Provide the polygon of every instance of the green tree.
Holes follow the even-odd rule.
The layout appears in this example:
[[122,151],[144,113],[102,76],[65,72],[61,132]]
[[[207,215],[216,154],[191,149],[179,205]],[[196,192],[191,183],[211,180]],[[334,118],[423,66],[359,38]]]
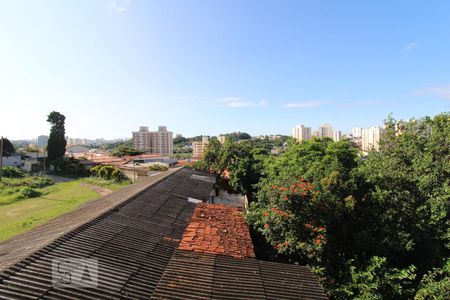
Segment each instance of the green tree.
[[139,155],[144,153],[144,151],[129,147],[121,145],[117,147],[112,151],[112,155],[115,157],[131,156]]
[[237,192],[248,195],[251,199],[256,189],[256,185],[259,181],[261,170],[261,162],[255,159],[253,151],[249,144],[239,144],[235,143],[226,151],[228,151],[225,155],[229,156],[228,161],[228,168],[230,175],[229,185]]
[[8,156],[14,153],[15,153],[15,149],[13,145],[7,138],[3,138],[3,150],[2,155],[4,156]]
[[47,123],[48,121],[52,126],[50,132],[47,149],[48,153],[48,162],[50,163],[56,159],[64,156],[66,150],[65,129],[65,116],[59,112],[53,111],[48,115]]
[[422,279],[419,285],[419,288],[415,296],[415,300],[438,299],[450,299],[450,258],[447,258],[442,268],[435,268],[427,273]]
[[[420,296],[426,295],[427,291],[441,291],[447,287],[448,275],[442,265],[450,250],[450,117],[447,112],[434,117],[400,123],[391,118],[386,119],[386,133],[381,142],[380,152],[373,151],[363,160],[358,158],[356,149],[347,141],[333,142],[328,139],[316,139],[300,143],[290,141],[285,153],[276,158],[271,157],[265,161],[263,176],[258,185],[257,202],[251,204],[246,218],[252,227],[261,232],[280,255],[285,255],[292,261],[309,264],[321,275],[326,289],[334,298],[389,299],[408,299],[414,296],[413,290],[422,279]],[[430,297],[430,299],[445,299],[446,297]],[[434,267],[439,271],[429,274]]]

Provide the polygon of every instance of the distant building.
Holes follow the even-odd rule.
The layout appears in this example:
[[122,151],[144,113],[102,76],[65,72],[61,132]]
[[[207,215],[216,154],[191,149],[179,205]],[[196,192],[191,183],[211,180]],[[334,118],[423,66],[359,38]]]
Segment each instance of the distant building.
[[224,135],[220,135],[219,134],[218,139],[221,144],[224,144],[226,139],[226,136]]
[[22,159],[20,155],[10,155],[6,156],[3,156],[2,159],[2,166],[5,167],[7,166],[20,167],[22,166]]
[[207,136],[203,136],[201,141],[196,141],[192,143],[193,153],[193,157],[196,158],[202,158],[204,154],[204,152],[209,142],[209,137]]
[[342,137],[342,134],[340,130],[333,130],[333,140],[336,142],[340,141]]
[[334,138],[333,137],[333,129],[331,125],[330,124],[326,124],[321,126],[320,126],[318,131],[319,137],[323,138],[324,137]]
[[292,137],[298,141],[302,141],[309,140],[312,138],[311,129],[312,131],[311,127],[306,127],[303,125],[299,125],[295,127],[294,126],[292,133]]
[[49,137],[45,135],[40,135],[39,137],[38,135],[37,144],[38,148],[46,148],[47,146]]
[[366,128],[362,130],[361,146],[363,151],[369,151],[373,149],[377,151],[379,150],[379,142],[384,133],[384,129],[381,127],[372,127],[370,128]]
[[68,152],[70,154],[82,153],[86,153],[89,152],[89,148],[83,145],[74,145],[66,147],[66,152]]
[[166,155],[173,155],[173,133],[167,130],[167,126],[159,126],[158,131],[149,131],[147,126],[141,126],[139,131],[133,133],[133,147],[137,149],[147,151],[153,154]]
[[362,136],[362,128],[358,127],[354,127],[353,129],[352,127],[352,135],[354,139],[361,138]]

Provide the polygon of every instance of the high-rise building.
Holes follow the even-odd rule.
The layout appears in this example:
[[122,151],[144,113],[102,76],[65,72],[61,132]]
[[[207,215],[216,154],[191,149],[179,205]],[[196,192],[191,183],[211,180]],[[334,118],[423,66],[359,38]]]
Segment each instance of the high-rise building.
[[361,138],[362,136],[362,128],[358,127],[354,127],[353,129],[352,127],[352,134],[353,138],[358,139],[356,138]]
[[303,125],[299,125],[295,127],[294,126],[292,133],[292,137],[297,140],[299,141],[303,141],[311,139],[312,136],[311,131],[312,130],[311,127],[306,127]]
[[368,128],[362,129],[362,141],[361,146],[363,151],[369,151],[373,149],[377,151],[379,150],[379,142],[384,133],[384,129],[381,127],[370,127],[372,128]]
[[320,126],[318,131],[319,133],[319,137],[326,137],[333,138],[333,129],[331,125],[330,124],[327,124]]
[[204,152],[209,142],[209,137],[207,136],[203,136],[201,141],[195,141],[192,143],[193,151],[193,157],[196,158],[202,158],[204,154]]
[[333,140],[336,142],[340,141],[342,136],[341,130],[333,130]]
[[220,143],[223,144],[225,143],[226,137],[225,135],[220,135],[217,137]]
[[45,135],[40,135],[39,137],[38,135],[37,146],[40,148],[46,148],[47,146],[49,137]]
[[167,155],[173,155],[173,133],[167,130],[167,126],[159,126],[158,131],[149,131],[147,126],[141,126],[139,131],[133,133],[133,147],[140,150],[144,150],[154,154]]

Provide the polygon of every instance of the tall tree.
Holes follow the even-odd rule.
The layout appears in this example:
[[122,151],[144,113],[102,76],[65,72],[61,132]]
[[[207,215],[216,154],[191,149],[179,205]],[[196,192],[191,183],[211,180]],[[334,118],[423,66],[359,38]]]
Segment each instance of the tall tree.
[[12,155],[10,154],[15,153],[15,149],[11,142],[6,138],[3,138],[3,150],[2,155],[5,156]]
[[51,162],[58,158],[62,158],[64,156],[66,149],[66,145],[67,143],[65,139],[65,116],[59,112],[53,111],[48,115],[47,123],[48,122],[52,125],[48,142],[47,151],[48,149],[48,162]]

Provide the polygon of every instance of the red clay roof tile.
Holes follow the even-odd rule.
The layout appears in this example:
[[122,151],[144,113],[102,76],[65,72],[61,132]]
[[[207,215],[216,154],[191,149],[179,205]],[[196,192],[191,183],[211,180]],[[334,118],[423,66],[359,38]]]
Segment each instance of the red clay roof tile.
[[255,256],[252,242],[247,225],[244,220],[242,210],[238,208],[229,206],[200,203],[195,209],[190,222],[184,233],[179,246],[180,250],[192,251],[201,253],[220,254],[230,256],[237,258],[254,258]]

